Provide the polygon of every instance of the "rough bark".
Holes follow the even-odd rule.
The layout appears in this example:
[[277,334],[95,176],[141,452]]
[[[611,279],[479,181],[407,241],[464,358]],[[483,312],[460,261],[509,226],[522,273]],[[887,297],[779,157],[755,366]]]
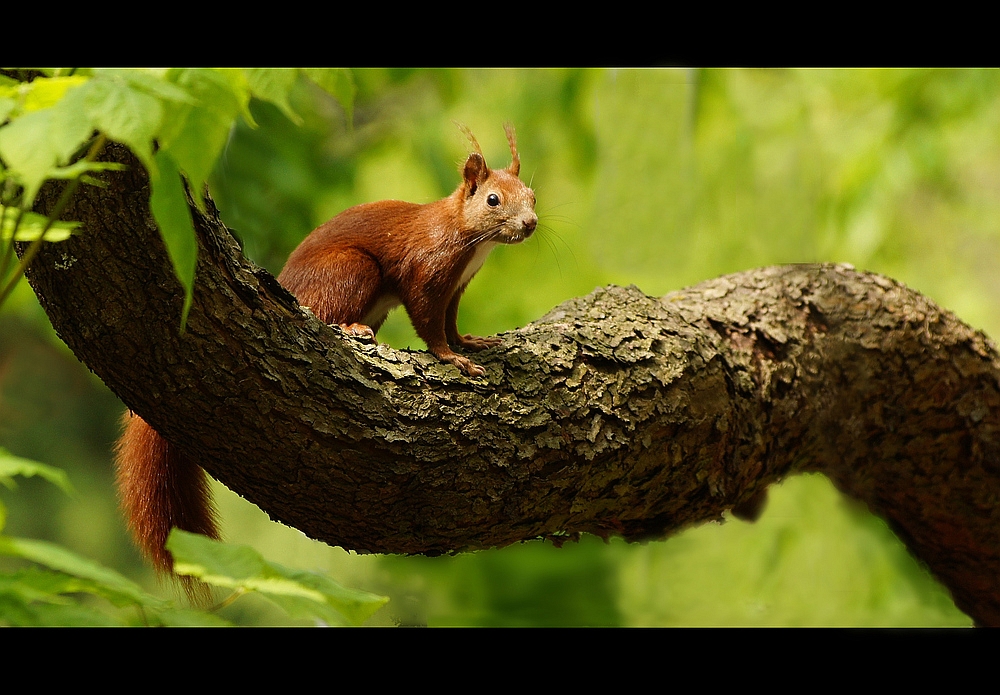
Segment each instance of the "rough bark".
[[434,554],[499,546],[541,536],[558,542],[585,532],[635,539],[661,537],[736,509],[752,515],[769,484],[798,471],[820,471],[889,522],[913,552],[951,589],[957,605],[980,623],[1000,625],[1000,357],[988,338],[896,281],[841,265],[775,266],[720,278],[656,299],[634,288],[608,287],[566,302],[476,358],[488,370],[486,379],[470,379],[425,353],[363,345],[302,311],[270,275],[247,260],[214,212],[196,216],[200,253],[194,302],[185,334],[178,336],[181,296],[148,207],[149,188],[144,170],[121,148],[111,147],[110,155],[129,164],[128,171],[107,174],[108,188],[83,188],[64,217],[84,222],[84,234],[43,250],[28,277],[61,338],[124,402],[225,484],[280,521],[328,543],[359,551]]

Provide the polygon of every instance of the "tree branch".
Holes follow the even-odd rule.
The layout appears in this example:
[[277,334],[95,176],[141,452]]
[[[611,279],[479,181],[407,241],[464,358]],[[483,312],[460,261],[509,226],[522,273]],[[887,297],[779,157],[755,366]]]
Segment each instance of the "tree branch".
[[[428,354],[360,344],[304,312],[269,274],[245,259],[213,209],[195,220],[200,246],[195,295],[185,335],[177,335],[182,297],[149,211],[147,174],[125,149],[111,145],[109,155],[130,165],[127,171],[107,173],[108,187],[82,190],[65,216],[83,222],[84,235],[43,249],[29,270],[29,279],[62,339],[126,404],[228,486],[283,522],[330,544],[361,551],[434,554],[506,545],[539,536],[558,542],[585,532],[634,539],[660,537],[735,509],[752,515],[768,485],[798,471],[820,471],[889,522],[909,547],[951,590],[958,606],[982,624],[1000,624],[1000,357],[989,340],[922,296],[887,278],[833,265],[774,267],[722,277],[656,300],[633,288],[609,287],[567,302],[525,328],[504,335],[503,345],[477,355],[487,379],[470,380]],[[55,185],[42,198],[50,204],[59,194]]]

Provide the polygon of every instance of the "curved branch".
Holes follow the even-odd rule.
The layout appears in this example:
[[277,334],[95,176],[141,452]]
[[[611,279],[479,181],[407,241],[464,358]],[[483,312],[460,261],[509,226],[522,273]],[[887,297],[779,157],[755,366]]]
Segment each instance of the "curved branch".
[[797,471],[820,470],[890,523],[911,549],[951,590],[957,605],[983,624],[1000,624],[1000,357],[989,340],[922,296],[891,280],[844,266],[818,265],[768,268],[727,276],[656,299],[631,288],[608,287],[565,303],[476,358],[488,370],[486,379],[470,380],[428,354],[359,344],[304,312],[270,275],[245,259],[214,211],[195,218],[200,247],[195,296],[185,335],[177,335],[181,296],[149,211],[146,172],[123,148],[110,147],[109,154],[130,165],[127,171],[106,174],[110,186],[85,190],[65,216],[83,221],[86,234],[43,249],[28,276],[61,338],[130,407],[224,483],[281,521],[330,544],[363,551],[434,554],[505,545],[538,536],[558,541],[586,532],[635,539],[661,536],[722,515],[728,508],[752,515],[769,484]]

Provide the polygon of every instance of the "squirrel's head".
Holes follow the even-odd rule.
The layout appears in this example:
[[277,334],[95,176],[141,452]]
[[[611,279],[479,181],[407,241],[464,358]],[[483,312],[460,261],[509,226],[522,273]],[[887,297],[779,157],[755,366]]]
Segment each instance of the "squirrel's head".
[[464,126],[459,126],[470,140],[475,151],[470,154],[463,167],[463,182],[460,188],[463,204],[466,224],[476,236],[475,243],[490,241],[509,244],[518,243],[531,236],[537,225],[538,218],[534,210],[535,202],[535,193],[519,179],[520,163],[513,126],[508,123],[504,126],[513,159],[506,169],[491,170],[488,166],[477,141],[469,129]]

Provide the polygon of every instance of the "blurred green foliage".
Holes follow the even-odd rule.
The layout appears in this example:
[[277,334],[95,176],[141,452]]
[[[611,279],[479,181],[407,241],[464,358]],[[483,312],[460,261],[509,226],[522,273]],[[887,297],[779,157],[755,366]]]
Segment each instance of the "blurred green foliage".
[[[309,82],[300,80],[288,101],[298,126],[277,105],[250,102],[257,129],[241,123],[231,135],[210,183],[211,193],[250,257],[276,273],[293,247],[314,227],[350,205],[390,197],[425,203],[453,191],[469,146],[452,120],[470,126],[492,165],[505,165],[509,157],[501,126],[508,119],[516,125],[523,175],[537,191],[540,230],[527,244],[497,249],[468,288],[459,320],[463,330],[487,335],[525,325],[561,301],[607,283],[635,284],[653,296],[728,272],[767,264],[820,261],[846,262],[895,277],[992,335],[1000,335],[1000,72],[993,70],[366,70],[352,72],[357,89],[352,123],[333,99]],[[535,543],[457,557],[425,558],[358,556],[323,546],[276,524],[228,491],[218,491],[226,535],[283,564],[328,570],[340,583],[393,597],[373,620],[382,624],[483,625],[967,625],[971,623],[880,522],[841,497],[824,478],[798,477],[773,490],[769,507],[756,525],[735,521],[693,529],[666,541],[637,546],[588,538],[561,548]],[[28,480],[6,499],[11,534],[54,539],[151,585],[151,578],[127,543],[114,509],[108,458],[121,405],[58,342],[23,284],[0,316],[0,445],[16,454],[67,468],[78,494],[67,502]],[[393,314],[379,337],[397,347],[423,348],[402,312]],[[267,623],[284,619],[275,614],[243,608],[231,620]]]
[[[190,597],[205,601],[204,610],[181,607],[143,591],[139,585],[117,572],[49,541],[12,537],[3,532],[7,509],[0,501],[0,558],[6,560],[0,572],[0,626],[61,626],[126,625],[220,626],[232,624],[216,614],[246,594],[264,597],[291,617],[326,625],[361,625],[387,602],[388,598],[341,586],[324,574],[286,568],[268,561],[252,548],[225,543],[174,528],[165,544],[174,559],[174,571],[185,578]],[[0,447],[0,484],[15,490],[15,477],[38,478],[53,484],[67,494],[74,492],[64,471],[22,457],[12,456]],[[230,595],[219,604],[210,608],[211,586],[230,590]]]

